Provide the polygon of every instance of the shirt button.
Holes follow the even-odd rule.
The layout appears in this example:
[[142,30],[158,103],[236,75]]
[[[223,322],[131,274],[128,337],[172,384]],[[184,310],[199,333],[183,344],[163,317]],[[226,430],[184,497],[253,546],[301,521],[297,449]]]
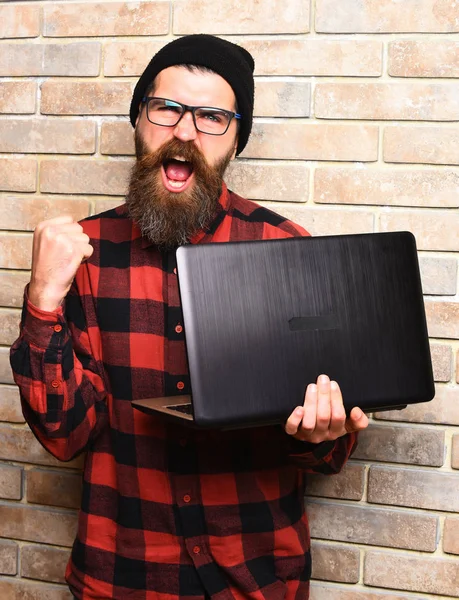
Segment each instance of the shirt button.
[[194,546],[193,549],[193,553],[195,554],[199,554],[201,550],[200,546]]
[[191,499],[190,495],[186,494],[183,498],[183,500],[185,503],[189,503],[191,500]]
[[179,323],[175,328],[175,332],[179,334],[182,333],[183,329],[183,328]]
[[176,386],[178,390],[183,390],[185,386],[184,382],[180,381],[179,381]]
[[53,380],[51,383],[52,387],[56,388],[59,387],[60,383],[58,380]]
[[60,324],[56,324],[58,325],[55,325],[53,329],[54,329],[55,332],[59,332],[62,331],[62,326]]

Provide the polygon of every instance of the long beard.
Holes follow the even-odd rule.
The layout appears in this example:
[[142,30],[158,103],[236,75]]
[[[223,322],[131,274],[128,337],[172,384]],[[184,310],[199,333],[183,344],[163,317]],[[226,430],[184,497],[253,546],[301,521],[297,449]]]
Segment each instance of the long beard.
[[[223,175],[232,157],[232,150],[214,166],[209,165],[203,155],[193,142],[182,142],[175,138],[167,142],[154,153],[149,153],[136,130],[135,141],[137,159],[132,169],[126,202],[129,215],[140,228],[142,235],[162,249],[169,249],[187,243],[195,233],[206,228],[215,216],[222,187]],[[194,180],[184,192],[169,192],[162,183],[161,168],[165,161],[170,160],[176,156],[180,156],[192,165]]]

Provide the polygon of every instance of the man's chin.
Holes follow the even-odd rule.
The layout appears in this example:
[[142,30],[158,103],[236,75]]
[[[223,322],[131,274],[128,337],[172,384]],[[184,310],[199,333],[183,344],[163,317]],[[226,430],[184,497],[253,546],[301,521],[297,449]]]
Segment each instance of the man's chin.
[[184,206],[194,202],[194,196],[193,192],[195,186],[192,184],[183,191],[171,191],[162,184],[156,193],[154,203],[159,207],[163,207],[166,211],[169,206],[172,210],[175,207]]

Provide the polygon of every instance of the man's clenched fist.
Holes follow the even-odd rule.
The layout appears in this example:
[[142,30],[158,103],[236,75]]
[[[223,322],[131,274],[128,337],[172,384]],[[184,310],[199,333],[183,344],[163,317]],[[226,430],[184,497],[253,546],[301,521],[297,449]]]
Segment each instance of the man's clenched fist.
[[78,268],[82,261],[90,257],[93,252],[93,248],[89,243],[89,237],[83,232],[83,228],[69,216],[61,216],[40,223],[35,229],[33,242],[32,270],[28,293],[30,302],[37,307],[46,311],[53,311],[59,306],[69,290]]

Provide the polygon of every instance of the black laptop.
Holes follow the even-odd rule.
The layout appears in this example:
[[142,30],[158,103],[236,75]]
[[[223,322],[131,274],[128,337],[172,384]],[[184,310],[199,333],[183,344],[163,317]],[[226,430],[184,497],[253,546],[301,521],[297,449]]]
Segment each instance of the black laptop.
[[177,266],[192,395],[137,400],[131,404],[144,412],[160,414],[198,427],[235,428],[284,422],[295,407],[302,404],[306,387],[324,372],[340,384],[347,412],[357,405],[366,412],[400,409],[410,404],[429,401],[434,397],[435,390],[415,239],[410,232],[390,232],[181,246],[177,251]]

